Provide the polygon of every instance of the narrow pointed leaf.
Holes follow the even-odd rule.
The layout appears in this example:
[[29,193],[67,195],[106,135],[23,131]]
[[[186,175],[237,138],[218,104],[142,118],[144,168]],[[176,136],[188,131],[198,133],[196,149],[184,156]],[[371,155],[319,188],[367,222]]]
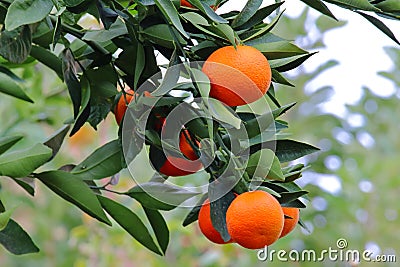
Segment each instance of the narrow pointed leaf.
[[187,34],[182,25],[177,11],[174,5],[171,1],[167,0],[154,0],[155,3],[169,23],[175,27],[185,38],[189,38],[188,34]]
[[323,14],[336,20],[338,20],[337,19],[325,4],[320,0],[300,0],[309,6],[319,11]]
[[162,255],[145,225],[136,214],[129,209],[122,205],[110,199],[100,195],[96,195],[102,206],[111,217],[124,229],[134,238],[140,243],[147,248],[157,254]]
[[11,219],[3,230],[0,231],[0,244],[6,249],[10,252],[16,255],[21,255],[31,253],[35,253],[40,252],[38,248],[34,243],[31,238],[21,226],[13,220]]
[[9,149],[23,138],[23,136],[5,136],[0,138],[0,155],[7,151]]
[[86,183],[67,172],[61,171],[50,171],[41,173],[35,175],[38,179],[54,192],[69,202],[75,205],[88,214],[93,217],[106,224],[111,225],[111,223],[104,212],[96,196]]
[[148,219],[151,225],[155,235],[160,248],[163,253],[164,255],[165,253],[169,243],[169,232],[168,227],[162,215],[158,210],[150,209],[143,207],[143,208]]
[[372,16],[362,12],[356,11],[355,12],[361,15],[386,35],[395,42],[400,45],[400,43],[397,39],[393,32],[380,20]]
[[244,8],[243,9],[232,22],[232,27],[234,27],[234,28],[242,25],[248,21],[251,17],[253,17],[261,5],[263,1],[261,0],[248,0]]
[[28,102],[33,103],[33,101],[25,92],[19,84],[19,83],[7,75],[3,73],[0,72],[0,92],[14,97]]
[[52,149],[52,157],[53,159],[58,152],[70,128],[70,125],[66,125],[61,128],[52,136],[45,142],[44,141],[44,145],[45,145]]
[[89,180],[100,179],[108,177],[113,175],[117,173],[122,169],[121,161],[122,153],[120,144],[118,140],[115,140],[108,143],[97,149],[82,162],[75,167],[71,172],[74,176],[84,180]]
[[14,178],[22,177],[26,177],[50,159],[52,155],[52,150],[46,146],[42,144],[37,144],[30,148],[6,153],[0,156],[0,175],[13,177]]

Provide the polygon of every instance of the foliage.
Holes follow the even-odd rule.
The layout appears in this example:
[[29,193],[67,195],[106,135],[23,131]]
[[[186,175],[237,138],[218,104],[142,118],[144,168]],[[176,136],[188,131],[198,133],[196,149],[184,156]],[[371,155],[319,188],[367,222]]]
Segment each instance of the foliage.
[[[96,129],[101,121],[113,110],[114,100],[119,95],[117,87],[127,85],[139,93],[141,85],[151,78],[154,84],[153,95],[162,99],[154,107],[154,111],[168,112],[185,100],[180,97],[174,97],[170,94],[180,76],[193,78],[189,86],[179,88],[193,96],[208,97],[207,86],[196,83],[197,67],[185,63],[204,60],[219,47],[241,43],[256,47],[268,58],[273,69],[273,80],[275,84],[292,85],[281,73],[298,67],[312,54],[271,32],[283,15],[279,11],[283,3],[278,3],[259,9],[262,1],[249,1],[243,11],[217,15],[208,5],[197,0],[189,1],[196,9],[181,8],[174,2],[165,0],[126,2],[122,1],[56,1],[52,2],[40,0],[17,0],[12,2],[0,1],[0,23],[4,24],[0,36],[0,91],[27,102],[42,101],[37,97],[29,96],[18,73],[39,62],[52,69],[65,84],[71,101],[70,118],[66,118],[66,123],[71,125],[71,136],[78,132],[87,121]],[[4,133],[0,141],[0,174],[9,177],[29,193],[34,195],[33,181],[39,180],[55,193],[103,223],[110,224],[107,213],[130,234],[142,244],[157,254],[164,255],[168,244],[169,232],[162,215],[158,210],[171,210],[192,196],[191,192],[156,181],[151,181],[123,192],[115,192],[107,188],[112,182],[99,186],[97,181],[115,175],[130,163],[123,160],[122,142],[123,130],[121,125],[118,139],[104,145],[96,150],[79,164],[69,169],[70,163],[65,161],[59,166],[51,166],[67,132],[65,126],[41,143],[30,143],[28,137]],[[278,197],[282,205],[305,207],[298,198],[306,193],[294,184],[294,180],[300,178],[303,167],[288,168],[281,164],[318,150],[313,146],[280,137],[279,131],[288,127],[279,117],[294,105],[282,106],[271,87],[265,99],[275,106],[274,110],[263,114],[256,114],[238,109],[234,112],[221,105],[213,106],[212,120],[199,119],[186,127],[197,140],[212,138],[225,158],[222,162],[213,161],[219,167],[238,155],[228,149],[232,145],[225,142],[230,133],[221,128],[241,128],[252,129],[249,149],[251,156],[243,162],[236,162],[238,169],[249,166],[244,175],[234,172],[238,182],[234,189],[238,193],[248,190],[250,181],[246,175],[255,175],[266,189]],[[397,42],[392,32],[379,20],[363,12],[372,11],[380,15],[397,19],[399,15],[391,1],[352,1],[352,5],[341,1],[326,1],[356,11]],[[24,246],[16,249],[5,246],[9,251],[18,254],[38,251],[36,247],[23,229],[13,220],[0,200],[2,220],[7,223],[0,236],[1,243],[9,244],[10,231],[15,231],[26,239]],[[106,191],[131,197],[140,203],[154,232],[154,237],[136,214],[121,204],[101,194]],[[158,145],[159,139],[151,129],[145,128],[145,143],[140,141],[138,136],[132,136],[133,148],[130,155],[132,161],[146,144]],[[101,29],[95,30],[82,29],[78,22],[90,13],[105,26]],[[138,120],[149,100],[140,95],[132,106],[133,120]],[[260,120],[271,116],[278,133],[265,137],[269,124],[255,128]],[[155,52],[160,53],[170,61],[164,77],[153,77],[165,66],[158,65]],[[334,17],[322,1],[303,1],[324,14]],[[174,205],[164,204],[148,193],[171,196],[175,201]],[[212,182],[220,177],[224,168],[206,168]],[[259,162],[262,154],[271,167],[261,171],[262,175],[257,174]],[[212,221],[221,233],[226,226],[216,216]],[[279,137],[274,154],[269,152],[275,137]],[[175,72],[173,66],[184,63],[185,68]],[[209,4],[221,5],[228,1],[217,1]],[[204,111],[188,108],[189,113]],[[270,23],[263,22],[269,16]],[[49,91],[58,98],[57,92]]]

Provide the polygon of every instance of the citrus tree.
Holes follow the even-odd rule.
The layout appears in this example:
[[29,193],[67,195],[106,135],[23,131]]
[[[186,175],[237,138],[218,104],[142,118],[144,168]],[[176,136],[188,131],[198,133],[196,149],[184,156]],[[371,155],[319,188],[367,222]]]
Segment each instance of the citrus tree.
[[[0,138],[0,175],[9,177],[31,195],[35,194],[33,183],[38,180],[55,193],[102,223],[111,225],[110,217],[146,248],[160,255],[165,254],[169,241],[169,229],[160,211],[169,211],[179,206],[190,208],[182,226],[199,221],[200,230],[210,241],[222,244],[234,242],[246,248],[255,249],[270,245],[290,232],[300,220],[298,209],[305,208],[303,201],[307,193],[295,183],[306,167],[301,164],[289,166],[288,162],[317,151],[312,145],[289,139],[284,132],[289,124],[279,118],[296,104],[282,103],[275,97],[274,84],[294,86],[282,73],[300,66],[313,54],[272,32],[282,16],[285,4],[280,1],[261,7],[263,0],[249,0],[241,11],[217,12],[219,8],[234,1],[171,1],[165,0],[119,1],[69,0],[59,1],[37,0],[0,0],[0,21],[2,28],[0,35],[0,91],[26,102],[26,105],[36,105],[26,90],[19,74],[24,67],[41,63],[53,70],[65,85],[72,108],[59,119],[66,123],[40,143],[25,142],[24,148],[18,146],[27,136],[2,134]],[[79,133],[86,122],[96,129],[111,111],[119,124],[118,138],[100,147],[76,166],[66,161],[55,168],[51,167],[64,140]],[[38,248],[26,232],[12,217],[12,209],[7,208],[5,200],[0,200],[0,243],[13,254],[37,253]],[[397,1],[325,1],[354,11],[364,17],[397,43],[396,37],[380,20],[367,12],[373,12],[386,18],[399,19],[399,5]],[[137,185],[124,191],[112,190],[122,169],[128,169]],[[114,199],[113,194],[135,199],[143,209],[149,224],[122,203]],[[323,1],[302,1],[333,19],[333,15]],[[93,16],[100,23],[98,29],[82,28],[82,20]],[[195,185],[183,182],[192,173],[202,173],[203,180]],[[151,177],[143,177],[139,169],[151,169]]]

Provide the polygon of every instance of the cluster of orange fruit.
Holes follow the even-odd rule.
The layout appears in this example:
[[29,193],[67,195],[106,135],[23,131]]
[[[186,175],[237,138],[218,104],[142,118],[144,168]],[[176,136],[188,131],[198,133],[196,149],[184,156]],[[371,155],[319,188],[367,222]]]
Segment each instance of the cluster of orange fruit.
[[[239,45],[238,47],[228,46],[220,48],[213,52],[204,63],[202,70],[208,77],[211,85],[210,92],[210,96],[224,103],[229,106],[238,106],[254,102],[263,96],[267,91],[271,82],[271,69],[268,61],[264,55],[258,50],[250,46]],[[180,135],[179,146],[182,153],[186,158],[182,157],[178,157],[168,156],[163,164],[156,169],[161,173],[170,176],[182,176],[197,172],[202,168],[201,162],[197,161],[198,157],[186,137],[183,130]],[[127,109],[127,105],[133,99],[134,95],[133,90],[129,89],[124,96],[121,96],[116,106],[114,111],[117,123],[120,124]],[[193,144],[198,145],[198,142],[191,140]],[[148,94],[145,96],[152,96]]]
[[218,244],[236,243],[248,249],[260,249],[271,244],[290,233],[295,227],[299,220],[299,208],[281,207],[280,203],[271,195],[265,191],[257,190],[256,191],[246,192],[236,196],[228,208],[226,214],[226,223],[228,232],[232,238],[228,241],[224,241],[219,233],[214,227],[211,220],[211,214],[210,203],[208,199],[203,203],[198,215],[198,223],[201,231],[207,239]]

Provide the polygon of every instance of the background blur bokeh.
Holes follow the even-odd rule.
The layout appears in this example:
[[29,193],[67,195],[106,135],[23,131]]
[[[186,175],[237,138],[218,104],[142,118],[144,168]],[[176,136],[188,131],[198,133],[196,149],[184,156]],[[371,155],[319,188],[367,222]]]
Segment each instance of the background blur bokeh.
[[[336,92],[329,83],[316,88],[309,88],[311,82],[331,69],[340,67],[333,57],[328,62],[325,57],[314,56],[314,62],[320,60],[318,67],[312,70],[298,69],[287,74],[296,87],[278,87],[277,98],[283,103],[298,102],[297,106],[285,116],[290,126],[287,132],[294,139],[305,141],[321,148],[320,152],[297,161],[312,165],[299,182],[310,192],[310,201],[306,201],[308,207],[300,213],[310,232],[297,227],[293,233],[274,244],[270,249],[298,250],[313,249],[317,252],[330,247],[336,249],[336,241],[341,238],[347,239],[349,249],[370,250],[377,254],[400,254],[399,211],[398,196],[400,192],[399,138],[400,90],[400,53],[398,47],[384,47],[385,51],[393,62],[390,70],[382,70],[369,66],[394,85],[395,92],[383,98],[373,93],[386,88],[369,88],[369,80],[375,77],[366,76],[363,88],[346,87],[350,95],[352,90],[362,91],[361,96],[351,105],[342,106],[339,102],[335,111],[335,102],[329,102],[329,110],[326,104]],[[42,249],[40,253],[14,257],[0,247],[0,266],[22,267],[105,266],[283,266],[357,266],[357,263],[332,262],[328,260],[322,263],[300,262],[258,261],[256,251],[247,250],[234,244],[219,246],[211,243],[202,236],[196,223],[185,228],[181,225],[187,210],[179,209],[164,213],[171,233],[170,246],[165,257],[157,256],[140,245],[118,226],[107,227],[90,218],[57,196],[38,182],[36,186],[36,196],[32,198],[6,177],[1,177],[0,195],[5,205],[16,208],[13,217],[30,233],[35,243]],[[28,140],[43,141],[66,121],[71,114],[71,107],[65,86],[59,81],[56,75],[40,64],[33,64],[17,71],[26,81],[25,88],[37,104],[31,105],[4,95],[0,99],[0,112],[2,119],[0,134],[11,133],[22,133]],[[344,22],[338,23],[324,17],[311,16],[306,8],[297,19],[285,17],[275,31],[310,50],[320,50],[324,48],[324,34],[338,27],[346,27]],[[97,132],[86,126],[78,135],[66,142],[53,164],[57,167],[72,161],[77,163],[84,158],[95,148],[117,137],[117,125],[111,115],[99,127]],[[124,171],[115,190],[129,188],[134,184],[128,173]],[[138,204],[130,199],[123,199],[124,203],[140,215]],[[371,266],[397,266],[396,263],[372,263]],[[344,79],[352,80],[352,73],[345,77],[336,77],[342,85]],[[310,27],[314,28],[311,35]]]

